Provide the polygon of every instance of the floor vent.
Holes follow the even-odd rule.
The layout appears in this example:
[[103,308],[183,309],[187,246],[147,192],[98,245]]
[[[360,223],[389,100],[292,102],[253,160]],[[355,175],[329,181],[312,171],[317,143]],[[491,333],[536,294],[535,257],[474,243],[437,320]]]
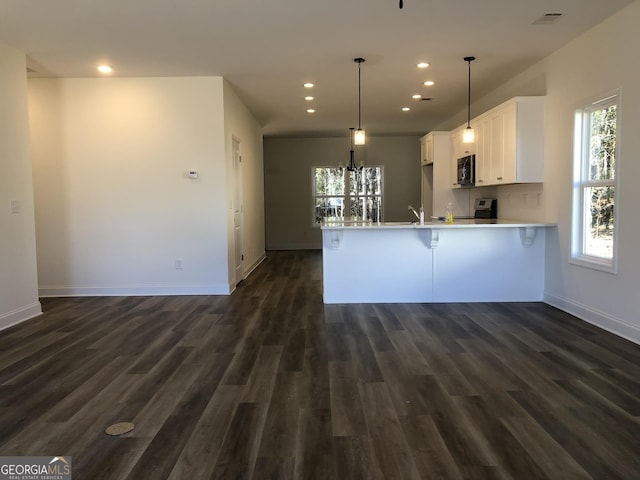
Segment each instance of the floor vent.
[[121,423],[117,423],[110,426],[105,430],[105,434],[112,436],[119,436],[128,433],[134,429],[134,424],[127,422],[123,422]]

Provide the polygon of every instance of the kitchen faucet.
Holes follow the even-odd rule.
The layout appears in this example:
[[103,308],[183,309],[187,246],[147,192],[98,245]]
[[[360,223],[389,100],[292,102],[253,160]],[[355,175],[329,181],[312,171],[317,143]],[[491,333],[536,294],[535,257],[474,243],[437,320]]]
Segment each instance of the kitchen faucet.
[[412,205],[408,205],[408,210],[412,211],[414,215],[415,215],[418,221],[420,221],[420,216],[413,206]]

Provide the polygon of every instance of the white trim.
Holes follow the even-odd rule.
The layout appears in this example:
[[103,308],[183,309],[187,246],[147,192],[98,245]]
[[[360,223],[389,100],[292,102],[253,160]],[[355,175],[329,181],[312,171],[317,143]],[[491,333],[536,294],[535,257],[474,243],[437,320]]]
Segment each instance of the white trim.
[[147,285],[125,286],[47,286],[39,287],[39,297],[69,297],[92,296],[160,296],[183,295],[229,295],[231,290],[228,284],[212,284],[210,285]]
[[33,303],[19,308],[7,313],[0,315],[0,331],[5,329],[42,314],[41,302],[37,301]]
[[286,243],[279,243],[268,247],[267,250],[281,251],[288,250],[322,250],[322,238],[319,241],[311,243],[292,243],[294,244]]
[[569,257],[569,262],[570,264],[604,272],[616,275],[617,273],[617,261],[610,259],[587,255],[577,255],[574,257]]
[[622,319],[580,303],[571,299],[561,298],[545,292],[544,295],[544,302],[577,317],[582,320],[628,340],[640,345],[640,328]]
[[266,254],[264,251],[261,255],[247,270],[244,277],[246,279],[266,258]]
[[[620,208],[620,186],[621,134],[622,128],[620,120],[622,113],[621,89],[617,88],[597,97],[592,97],[584,102],[582,106],[576,108],[574,119],[573,176],[572,211],[572,224],[569,263],[617,275],[618,263],[618,247]],[[587,217],[584,194],[586,188],[603,187],[614,187],[614,194],[615,216],[613,233],[612,258],[599,257],[584,252],[587,232],[585,224]],[[617,111],[616,124],[616,145],[614,178],[602,180],[589,180],[588,163],[590,151],[590,114],[595,111],[615,105]]]

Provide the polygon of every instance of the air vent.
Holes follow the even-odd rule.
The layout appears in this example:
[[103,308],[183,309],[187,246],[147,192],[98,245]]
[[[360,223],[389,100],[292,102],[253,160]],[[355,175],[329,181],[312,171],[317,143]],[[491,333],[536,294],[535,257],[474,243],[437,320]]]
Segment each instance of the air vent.
[[428,98],[421,98],[421,101],[430,101],[433,99],[430,97],[426,97]]
[[546,13],[542,16],[540,17],[531,24],[535,25],[549,25],[555,23],[558,19],[564,15],[563,13],[553,12],[551,13]]

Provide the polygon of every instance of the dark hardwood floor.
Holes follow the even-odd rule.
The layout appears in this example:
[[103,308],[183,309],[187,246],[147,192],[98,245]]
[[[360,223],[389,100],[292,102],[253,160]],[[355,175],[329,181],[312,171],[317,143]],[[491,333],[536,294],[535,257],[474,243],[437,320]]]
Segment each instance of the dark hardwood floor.
[[[321,294],[321,252],[270,252],[266,261],[230,296],[79,298],[43,299],[45,314],[0,333],[0,455],[71,455],[74,479],[395,479],[640,479],[640,347],[544,304],[429,304],[323,305]],[[120,437],[106,436],[104,430],[110,423],[133,422],[136,429]]]

